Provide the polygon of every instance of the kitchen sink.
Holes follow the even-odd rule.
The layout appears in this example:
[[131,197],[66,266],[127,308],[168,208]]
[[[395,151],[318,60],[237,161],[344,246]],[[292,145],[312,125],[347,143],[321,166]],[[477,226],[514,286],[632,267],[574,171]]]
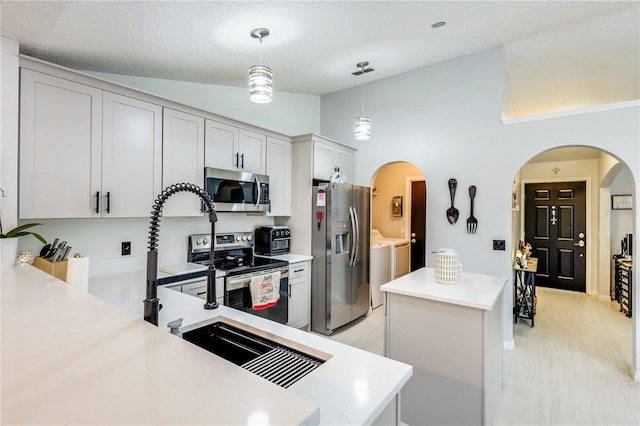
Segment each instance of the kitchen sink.
[[182,338],[187,341],[225,359],[274,383],[286,388],[317,368],[331,356],[321,352],[281,338],[277,341],[264,337],[268,333],[231,320],[224,319],[182,333]]

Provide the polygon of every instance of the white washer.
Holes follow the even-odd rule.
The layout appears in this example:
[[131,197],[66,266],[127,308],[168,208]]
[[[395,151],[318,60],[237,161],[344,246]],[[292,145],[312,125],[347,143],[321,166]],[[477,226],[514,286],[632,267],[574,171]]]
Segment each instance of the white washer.
[[379,287],[384,284],[385,284],[391,280],[391,259],[393,246],[389,243],[380,241],[372,241],[371,245],[370,270],[371,307],[375,308],[383,304],[383,294]]
[[405,239],[384,237],[377,229],[372,229],[371,238],[372,244],[376,242],[385,242],[390,244],[393,246],[391,252],[391,274],[392,272],[391,280],[395,279],[407,274],[410,272],[410,245],[409,240]]

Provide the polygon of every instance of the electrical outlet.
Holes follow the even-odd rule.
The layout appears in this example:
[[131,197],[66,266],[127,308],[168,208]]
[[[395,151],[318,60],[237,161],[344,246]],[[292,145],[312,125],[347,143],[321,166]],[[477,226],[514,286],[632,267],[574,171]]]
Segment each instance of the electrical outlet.
[[505,249],[505,240],[493,240],[493,250],[497,250],[504,251]]
[[122,242],[121,245],[121,254],[122,256],[126,256],[131,255],[131,242],[129,241],[125,242]]

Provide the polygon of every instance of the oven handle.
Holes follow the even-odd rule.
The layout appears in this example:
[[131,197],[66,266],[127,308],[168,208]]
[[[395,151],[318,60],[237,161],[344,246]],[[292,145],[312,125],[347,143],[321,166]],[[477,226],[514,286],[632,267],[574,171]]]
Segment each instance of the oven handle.
[[256,272],[254,273],[242,275],[231,277],[227,277],[226,286],[226,291],[231,291],[243,288],[248,287],[250,282],[253,277],[258,276],[267,275],[273,272],[279,271],[281,274],[281,278],[288,278],[288,272],[289,270],[287,266],[286,268]]

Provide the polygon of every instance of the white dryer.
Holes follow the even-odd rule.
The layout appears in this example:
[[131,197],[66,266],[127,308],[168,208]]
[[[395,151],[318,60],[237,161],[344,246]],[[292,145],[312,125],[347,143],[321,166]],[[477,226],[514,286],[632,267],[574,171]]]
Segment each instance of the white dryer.
[[371,305],[373,309],[383,304],[383,294],[379,287],[382,285],[387,283],[392,280],[391,273],[392,269],[391,268],[392,244],[380,241],[372,241],[371,244],[370,269],[370,277]]
[[392,279],[395,279],[407,274],[410,272],[410,243],[408,239],[394,238],[385,237],[376,229],[372,229],[371,239],[371,243],[380,242],[388,243],[392,245],[391,256],[391,265]]

